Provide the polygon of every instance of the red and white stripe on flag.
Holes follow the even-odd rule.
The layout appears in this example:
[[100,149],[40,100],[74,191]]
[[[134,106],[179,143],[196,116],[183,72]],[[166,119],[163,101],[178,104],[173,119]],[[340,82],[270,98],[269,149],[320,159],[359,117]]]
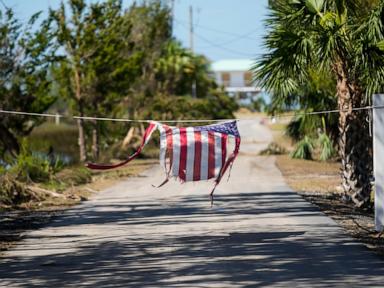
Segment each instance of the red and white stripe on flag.
[[182,128],[172,127],[160,124],[158,127],[160,131],[160,162],[168,176],[178,177],[183,181],[194,181],[205,180],[213,178],[218,178],[226,159],[227,143],[227,135],[222,133],[211,131],[201,131],[191,127]]

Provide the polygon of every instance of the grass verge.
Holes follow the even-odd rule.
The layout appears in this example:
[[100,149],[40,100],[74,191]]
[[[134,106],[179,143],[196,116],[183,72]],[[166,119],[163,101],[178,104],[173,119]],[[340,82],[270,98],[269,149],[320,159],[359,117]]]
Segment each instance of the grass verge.
[[310,191],[314,193],[319,193],[323,194],[336,193],[340,194],[338,186],[340,184],[339,167],[339,162],[324,162],[308,160],[293,159],[288,155],[276,155],[276,164],[284,176],[289,186],[294,190],[300,192]]

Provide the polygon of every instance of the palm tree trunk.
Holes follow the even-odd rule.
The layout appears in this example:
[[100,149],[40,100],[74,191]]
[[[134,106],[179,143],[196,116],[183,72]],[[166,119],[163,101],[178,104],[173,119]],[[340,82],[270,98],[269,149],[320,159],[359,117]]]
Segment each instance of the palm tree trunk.
[[362,93],[358,86],[349,82],[344,69],[339,67],[337,85],[338,107],[340,111],[339,118],[339,155],[341,159],[341,171],[342,185],[344,192],[355,204],[358,207],[369,205],[371,189],[370,179],[372,172],[372,140],[369,134],[369,124],[366,120],[367,110],[355,111],[351,109],[361,107],[362,101]]

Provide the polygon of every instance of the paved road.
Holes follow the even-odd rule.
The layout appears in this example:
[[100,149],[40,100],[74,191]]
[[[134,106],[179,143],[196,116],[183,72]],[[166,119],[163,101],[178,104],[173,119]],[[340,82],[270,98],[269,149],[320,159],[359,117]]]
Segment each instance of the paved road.
[[208,195],[211,183],[196,183],[188,184],[170,183],[159,189],[152,188],[151,184],[161,183],[163,175],[157,166],[140,177],[125,181],[97,195],[94,199],[72,209],[43,229],[30,233],[28,237],[0,260],[0,286],[5,287],[217,287],[335,287],[383,286],[384,281],[384,261],[363,247],[349,239],[335,223],[288,188],[274,163],[273,157],[259,157],[254,155],[271,140],[270,131],[257,123],[242,122],[240,128],[244,141],[242,148],[243,153],[235,163],[230,181],[221,183],[216,192],[215,205],[211,210]]

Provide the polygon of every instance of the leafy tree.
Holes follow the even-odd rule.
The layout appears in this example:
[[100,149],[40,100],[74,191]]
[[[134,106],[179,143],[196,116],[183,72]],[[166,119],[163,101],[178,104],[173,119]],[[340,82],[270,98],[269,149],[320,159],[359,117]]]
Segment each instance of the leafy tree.
[[[127,13],[132,21],[132,31],[131,38],[134,43],[134,48],[142,53],[141,66],[141,74],[127,91],[125,100],[121,106],[122,112],[128,111],[128,118],[133,119],[137,118],[152,119],[219,118],[226,118],[233,117],[233,112],[238,106],[219,89],[210,74],[209,61],[203,56],[193,54],[172,37],[170,11],[168,7],[159,1],[150,1],[139,6],[131,6]],[[190,96],[193,81],[197,82],[197,99],[193,100]]]
[[[235,104],[226,96],[218,90],[216,84],[209,74],[209,63],[205,57],[193,54],[172,38],[170,9],[163,1],[145,1],[139,5],[134,4],[124,11],[120,0],[114,0],[86,5],[84,0],[69,0],[69,14],[63,3],[57,11],[51,11],[56,44],[64,50],[61,60],[55,71],[60,87],[60,94],[70,99],[71,109],[75,114],[98,116],[158,119],[194,117],[214,117],[226,118],[232,115]],[[85,161],[87,155],[86,134],[92,137],[92,150],[93,158],[98,158],[101,136],[105,136],[103,140],[107,146],[115,143],[117,136],[121,137],[122,129],[111,123],[91,121],[90,125],[79,118],[78,122],[79,136],[80,160]],[[197,79],[198,99],[188,103],[192,82]],[[211,114],[202,116],[204,111]]]
[[[39,13],[33,15],[25,27],[16,19],[12,10],[8,9],[4,12],[0,12],[0,108],[4,110],[25,111],[39,113],[46,111],[55,100],[50,91],[52,82],[50,75],[50,67],[53,59],[50,39],[49,26],[49,21],[43,21],[39,28],[33,30],[32,28],[39,16]],[[20,152],[19,138],[28,135],[36,125],[40,123],[41,118],[34,117],[23,115],[13,115],[1,114],[0,123],[0,150],[3,157],[7,151],[14,156]]]
[[[56,26],[54,32],[56,42],[58,47],[63,47],[65,50],[65,54],[62,58],[57,74],[61,76],[58,80],[66,90],[66,96],[73,100],[73,107],[79,114],[79,116],[84,116],[86,102],[84,89],[85,73],[84,63],[88,60],[97,49],[97,45],[94,41],[93,35],[86,25],[86,5],[84,0],[70,0],[68,3],[71,14],[70,18],[67,17],[67,12],[64,4],[62,1],[60,7],[57,11],[50,11],[50,16]],[[84,123],[84,119],[78,119],[77,122],[79,134],[78,142],[80,155],[80,161],[86,161],[86,153]]]
[[218,87],[210,73],[210,62],[202,55],[193,54],[189,49],[183,47],[179,42],[172,38],[166,42],[163,48],[162,54],[155,64],[155,75],[158,85],[157,91],[161,93],[165,93],[169,95],[191,95],[192,82],[196,82],[196,94],[197,98],[206,98],[212,89],[217,89]]
[[164,79],[156,79],[156,74],[159,69],[159,60],[166,49],[166,46],[172,38],[171,21],[171,14],[168,6],[160,1],[146,1],[139,5],[133,4],[126,12],[126,17],[131,20],[132,26],[132,33],[130,39],[135,46],[134,51],[137,51],[137,57],[140,57],[140,76],[128,87],[123,92],[125,96],[124,103],[121,107],[125,113],[127,109],[129,119],[140,118],[149,109],[148,104],[155,95],[165,89],[170,89],[170,83],[165,84],[161,83]]
[[[372,170],[371,140],[369,136],[368,124],[365,120],[368,112],[364,110],[358,111],[351,110],[367,105],[371,94],[380,90],[384,81],[384,40],[383,29],[384,1],[309,0],[293,0],[289,1],[277,1],[273,6],[267,24],[269,31],[265,41],[266,45],[270,50],[254,67],[255,76],[267,90],[272,91],[275,98],[280,98],[283,103],[299,86],[308,81],[310,68],[315,67],[324,71],[331,71],[336,83],[336,90],[339,112],[339,153],[342,163],[341,173],[343,189],[352,199],[357,206],[368,204],[371,190],[370,181]],[[372,11],[363,6],[371,5]]]
[[[102,3],[91,4],[87,6],[84,0],[70,0],[68,3],[71,17],[67,17],[67,12],[64,4],[56,11],[51,11],[51,16],[55,24],[54,29],[56,44],[60,47],[64,48],[65,52],[55,72],[61,87],[62,94],[71,100],[72,110],[81,116],[87,115],[100,116],[110,116],[114,114],[114,107],[121,101],[131,84],[139,72],[141,55],[137,56],[132,49],[134,45],[130,36],[132,24],[127,13],[123,13],[121,0],[112,0]],[[100,130],[103,124],[91,119],[92,149],[93,158],[99,157]],[[85,161],[87,156],[86,141],[85,137],[88,130],[83,119],[78,119],[80,161]]]
[[[115,109],[120,103],[132,84],[140,75],[140,66],[142,62],[142,56],[131,39],[131,31],[133,25],[127,14],[122,12],[121,1],[108,1],[110,2],[93,4],[90,7],[90,18],[89,28],[92,32],[98,43],[98,48],[92,56],[85,64],[86,85],[85,90],[89,104],[85,109],[92,115],[101,117],[106,116],[116,116],[118,109]],[[92,148],[93,156],[96,160],[99,156],[100,132],[104,128],[105,130],[108,125],[99,121],[92,120]]]
[[[116,61],[109,65],[111,73],[107,74],[109,81],[100,81],[100,87],[105,91],[105,95],[109,95],[105,103],[97,101],[102,109],[108,108],[108,112],[113,112],[113,116],[120,117],[127,117],[131,119],[142,118],[146,118],[150,111],[153,98],[164,90],[170,83],[163,84],[162,80],[156,79],[157,63],[163,52],[166,45],[171,38],[170,12],[168,7],[161,1],[145,1],[139,5],[135,3],[122,13],[120,18],[106,35],[113,40],[113,50],[117,55],[111,56],[111,49],[105,49],[105,57],[107,55]],[[98,123],[102,125],[102,132],[105,136],[106,145],[110,145],[116,143],[116,138],[120,138],[122,130],[118,126],[111,123]],[[128,133],[130,135],[137,123],[132,123]],[[105,64],[99,66],[101,70],[105,69]],[[115,99],[116,105],[112,104],[111,98]],[[100,60],[107,59],[101,55]],[[144,131],[142,129],[135,131]]]
[[178,84],[178,88],[176,91],[176,95],[184,95],[191,94],[192,90],[192,84],[195,83],[196,85],[196,98],[204,98],[208,96],[212,91],[218,89],[218,87],[215,81],[212,76],[210,68],[210,61],[206,57],[202,55],[194,54],[190,62],[190,67],[185,71],[181,80]]

